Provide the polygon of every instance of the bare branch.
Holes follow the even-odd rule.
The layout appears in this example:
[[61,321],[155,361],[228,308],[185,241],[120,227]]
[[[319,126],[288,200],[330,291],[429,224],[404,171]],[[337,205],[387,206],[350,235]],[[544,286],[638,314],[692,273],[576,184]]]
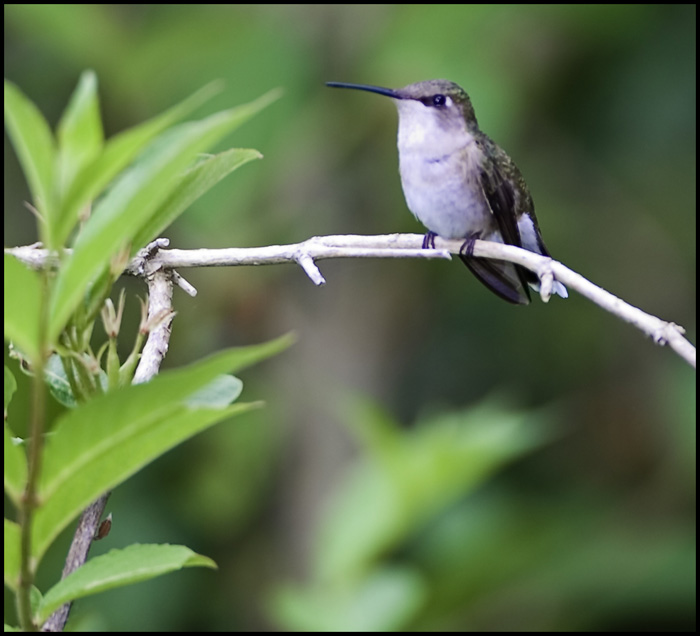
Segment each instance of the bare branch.
[[165,269],[157,271],[146,279],[149,287],[148,312],[149,334],[133,379],[133,384],[145,383],[156,375],[168,349],[174,312],[172,306],[173,281],[170,270]]
[[[143,383],[148,381],[156,375],[168,349],[173,317],[172,296],[174,271],[167,269],[158,269],[150,274],[144,274],[149,288],[148,303],[148,315],[144,328],[148,329],[148,337],[133,379],[133,384]],[[63,580],[85,563],[92,543],[97,538],[101,518],[111,491],[108,491],[87,507],[82,514],[69,549],[62,575]],[[49,632],[63,631],[72,606],[72,601],[62,605],[49,617],[42,627],[42,631]],[[155,242],[144,248],[137,258],[147,258],[146,254],[157,255],[159,245]],[[167,239],[158,239],[162,242],[167,245]]]
[[[283,263],[298,263],[316,286],[326,282],[316,265],[316,261],[333,258],[450,258],[450,254],[458,254],[463,241],[435,238],[435,249],[421,249],[423,236],[416,234],[390,234],[374,236],[344,235],[314,237],[297,244],[242,248],[184,250],[160,250],[135,258],[125,271],[133,275],[143,275],[159,270],[173,270],[177,268],[254,265],[269,265]],[[535,272],[541,279],[541,294],[543,301],[548,301],[554,278],[623,320],[633,325],[652,338],[655,343],[669,346],[692,366],[696,366],[696,348],[683,336],[684,328],[646,313],[599,287],[557,261],[514,246],[488,241],[476,240],[474,247],[474,256],[513,262]],[[32,267],[39,268],[54,262],[45,251],[34,247],[7,248],[7,251]]]
[[[192,297],[198,292],[174,269],[189,267],[225,267],[247,265],[298,264],[315,285],[323,285],[326,281],[316,264],[318,260],[334,258],[451,258],[450,254],[459,254],[463,241],[435,238],[435,249],[422,249],[423,236],[415,234],[391,234],[375,236],[343,235],[314,237],[297,244],[244,248],[181,250],[164,250],[169,244],[168,239],[158,239],[142,249],[125,270],[128,274],[145,278],[149,287],[148,322],[152,324],[133,383],[145,382],[156,375],[168,348],[173,315],[172,292],[174,282]],[[535,272],[541,280],[540,294],[544,303],[549,300],[555,279],[647,334],[658,345],[668,345],[691,365],[696,367],[696,349],[684,336],[684,328],[646,313],[599,287],[557,261],[514,246],[477,240],[474,246],[474,256],[512,262]],[[109,494],[108,492],[84,511],[74,537],[63,573],[64,578],[85,562]],[[32,268],[56,267],[59,259],[37,244],[4,250]],[[65,604],[50,617],[43,627],[43,631],[61,631],[67,619],[71,604]]]
[[[62,574],[62,580],[86,562],[89,550],[96,535],[104,509],[111,492],[107,492],[83,511],[72,541],[66,560]],[[68,619],[72,603],[70,602],[62,605],[46,620],[41,629],[44,632],[53,632],[62,631]]]

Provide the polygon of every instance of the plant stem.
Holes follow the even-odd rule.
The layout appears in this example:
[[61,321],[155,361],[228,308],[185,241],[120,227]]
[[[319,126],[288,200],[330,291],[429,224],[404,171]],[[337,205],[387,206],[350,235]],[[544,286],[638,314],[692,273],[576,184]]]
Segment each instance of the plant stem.
[[48,319],[48,280],[46,270],[41,274],[44,291],[40,307],[38,360],[33,361],[33,372],[30,423],[28,446],[28,471],[27,482],[19,510],[20,536],[20,579],[16,600],[19,621],[23,631],[39,631],[33,620],[30,601],[32,587],[34,583],[35,569],[31,554],[32,522],[37,503],[37,492],[41,469],[46,411],[46,387],[44,379],[44,371],[47,353],[46,339]]

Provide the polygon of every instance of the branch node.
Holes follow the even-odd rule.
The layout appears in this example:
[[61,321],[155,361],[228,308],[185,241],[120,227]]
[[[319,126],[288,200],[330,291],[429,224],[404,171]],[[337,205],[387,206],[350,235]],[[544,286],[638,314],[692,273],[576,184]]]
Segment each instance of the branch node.
[[161,237],[156,239],[137,252],[136,256],[132,260],[127,269],[130,272],[138,276],[147,276],[151,275],[163,267],[162,265],[153,262],[159,250],[168,247],[170,242],[168,238]]
[[546,304],[550,299],[553,291],[554,281],[554,276],[552,266],[552,260],[550,257],[538,267],[536,273],[540,280],[540,288],[539,292],[542,300]]
[[318,286],[323,285],[327,282],[316,265],[313,259],[308,252],[299,251],[294,255],[294,259],[297,263],[304,271],[314,284]]
[[681,326],[672,322],[665,322],[651,334],[653,342],[658,345],[665,346],[677,335],[682,335],[685,333],[685,329]]

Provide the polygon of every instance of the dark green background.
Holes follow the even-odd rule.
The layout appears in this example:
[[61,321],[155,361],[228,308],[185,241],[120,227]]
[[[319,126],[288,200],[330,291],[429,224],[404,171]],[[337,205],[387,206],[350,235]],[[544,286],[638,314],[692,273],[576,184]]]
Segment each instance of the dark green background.
[[[462,630],[686,630],[694,628],[695,374],[686,363],[578,295],[524,308],[508,305],[487,292],[461,265],[442,262],[339,260],[319,263],[328,284],[316,289],[296,266],[184,271],[199,292],[195,300],[180,293],[167,367],[183,364],[226,346],[259,342],[294,329],[301,339],[289,352],[243,375],[246,399],[266,399],[266,410],[220,426],[167,455],[114,493],[108,507],[114,514],[113,534],[94,553],[138,541],[182,543],[217,560],[219,571],[191,570],[80,602],[74,609],[75,626],[100,630],[272,630],[285,628],[268,608],[271,595],[281,582],[306,580],[320,513],[358,451],[347,425],[349,395],[372,398],[408,426],[418,414],[467,407],[499,392],[523,408],[557,405],[557,441],[513,466],[461,506],[465,513],[492,500],[507,512],[493,559],[532,565],[494,583],[482,563],[470,579],[437,580],[420,618],[406,628]],[[405,207],[397,172],[395,108],[379,96],[326,89],[327,79],[398,87],[425,79],[448,78],[470,93],[481,127],[513,156],[530,185],[545,240],[555,258],[639,308],[685,326],[695,342],[696,15],[694,6],[526,6],[306,5],[222,6],[5,6],[5,76],[23,89],[54,126],[83,69],[96,70],[107,134],[113,134],[158,113],[214,78],[225,79],[227,89],[199,114],[237,105],[281,85],[286,95],[229,139],[225,146],[256,147],[266,158],[246,166],[202,198],[166,233],[175,248],[263,245],[296,242],[317,234],[422,232]],[[5,137],[5,245],[36,241],[34,219],[22,206],[29,192]],[[531,550],[541,550],[544,531],[567,564],[543,568]],[[40,583],[45,588],[59,573],[68,536],[42,568]],[[448,558],[470,565],[464,541]],[[134,295],[145,290],[129,283],[132,324],[137,312]],[[18,400],[10,414],[21,421],[24,407]],[[483,538],[467,547],[479,554]]]

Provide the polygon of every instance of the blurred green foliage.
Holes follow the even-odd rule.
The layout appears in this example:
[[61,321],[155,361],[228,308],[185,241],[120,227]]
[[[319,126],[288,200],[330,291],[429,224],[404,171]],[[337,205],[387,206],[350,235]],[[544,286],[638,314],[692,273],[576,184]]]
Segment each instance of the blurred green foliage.
[[503,410],[501,398],[466,412],[435,416],[419,422],[414,430],[402,431],[400,424],[370,405],[363,405],[352,418],[363,444],[363,458],[356,463],[327,506],[314,545],[312,580],[302,590],[289,585],[280,589],[271,608],[282,624],[295,631],[372,631],[403,630],[409,627],[420,609],[427,604],[430,587],[424,581],[419,569],[411,566],[412,559],[399,553],[450,505],[476,490],[505,463],[540,445],[546,437],[544,417]]
[[[295,350],[254,374],[246,384],[250,399],[265,398],[268,408],[210,432],[155,464],[112,495],[113,532],[95,554],[135,542],[182,542],[219,563],[218,572],[188,572],[75,604],[75,628],[121,630],[293,630],[326,601],[325,613],[391,629],[687,631],[695,628],[695,378],[685,363],[579,297],[513,309],[490,295],[456,263],[339,261],[320,264],[328,284],[319,291],[294,267],[248,268],[187,272],[199,292],[195,300],[176,295],[176,320],[167,364],[174,366],[230,345],[261,341],[293,328],[301,335]],[[199,116],[250,100],[275,87],[284,87],[284,98],[235,134],[235,146],[259,148],[265,157],[203,197],[166,232],[174,248],[260,245],[296,241],[318,234],[422,231],[405,207],[397,173],[396,112],[382,100],[324,89],[324,80],[351,81],[396,87],[439,76],[457,82],[470,93],[481,127],[513,156],[531,187],[544,237],[555,258],[641,308],[683,325],[695,341],[696,7],[667,5],[508,6],[346,5],[223,6],[145,5],[9,5],[5,7],[5,77],[18,84],[54,126],[83,69],[96,69],[107,137],[152,116],[211,80],[224,79],[227,87]],[[426,472],[445,470],[416,501],[437,503],[390,533],[358,536],[343,555],[341,539],[353,526],[341,523],[361,474],[377,464],[380,440],[357,442],[341,422],[348,420],[347,394],[364,393],[402,422],[426,421],[403,433],[391,424],[397,474],[421,474],[413,463],[439,441],[441,414],[467,411],[497,390],[506,391],[524,411],[507,411],[527,423],[541,405],[556,403],[555,441],[466,486],[456,459],[427,463]],[[28,188],[5,140],[5,243],[33,243],[35,222],[21,205]],[[318,588],[334,541],[333,559],[364,553],[364,577],[348,575],[333,588]],[[68,536],[47,557],[44,577],[52,582],[60,571]],[[381,474],[366,499],[355,493],[357,514],[369,515],[381,492]],[[360,429],[384,431],[369,414],[358,418]],[[23,406],[15,397],[13,418],[22,419]],[[143,291],[126,281],[130,295]]]

